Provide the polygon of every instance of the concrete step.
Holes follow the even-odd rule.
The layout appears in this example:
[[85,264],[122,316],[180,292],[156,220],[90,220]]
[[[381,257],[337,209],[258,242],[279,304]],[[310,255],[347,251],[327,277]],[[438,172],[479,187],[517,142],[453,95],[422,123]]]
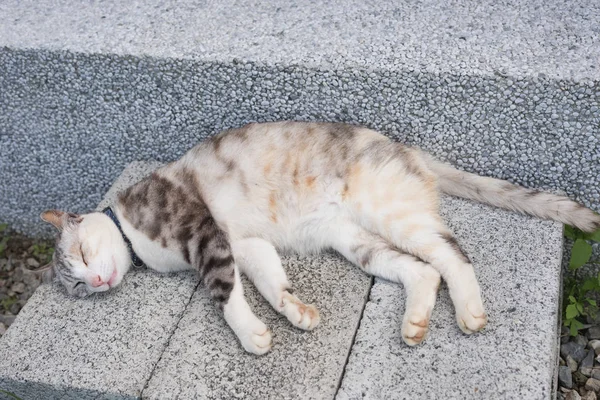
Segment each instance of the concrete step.
[[400,329],[405,297],[402,288],[379,279],[375,280],[345,372],[344,378],[336,399],[424,399],[555,399],[559,336],[561,285],[562,228],[560,224],[531,218],[452,198],[445,198],[442,204],[443,215],[456,234],[459,242],[474,263],[489,317],[489,324],[481,334],[466,336],[458,328],[447,289],[443,287],[431,320],[430,336],[424,346],[409,348],[401,343]]
[[599,1],[517,0],[444,3],[440,1],[411,2],[350,0],[326,6],[312,0],[258,2],[251,0],[115,2],[88,3],[42,0],[26,5],[16,0],[0,2],[0,110],[0,174],[3,180],[0,195],[0,220],[30,234],[48,235],[51,231],[36,219],[43,208],[54,207],[76,210],[92,209],[125,166],[134,159],[171,161],[207,135],[251,121],[292,119],[358,122],[422,147],[466,169],[486,175],[508,178],[528,186],[562,189],[597,209],[600,204],[600,82],[598,24],[591,16],[600,14]]
[[[0,342],[0,387],[28,399],[138,399],[221,399],[226,398],[267,399],[387,399],[474,398],[497,399],[547,399],[553,391],[556,379],[562,225],[534,219],[456,199],[443,198],[443,215],[476,266],[491,321],[485,331],[475,336],[464,336],[455,324],[453,310],[446,291],[442,290],[432,321],[431,337],[421,346],[410,348],[400,340],[400,322],[404,306],[403,288],[377,279],[371,289],[371,278],[332,253],[306,259],[292,255],[284,257],[284,266],[299,296],[320,308],[322,323],[314,332],[301,332],[275,313],[246,280],[245,291],[252,309],[273,329],[275,345],[269,355],[258,357],[243,352],[217,310],[192,274],[161,275],[141,268],[128,275],[119,289],[84,300],[67,297],[59,285],[43,285],[26,305]],[[153,170],[161,163],[133,162],[116,181],[98,208],[108,205],[117,193]]]

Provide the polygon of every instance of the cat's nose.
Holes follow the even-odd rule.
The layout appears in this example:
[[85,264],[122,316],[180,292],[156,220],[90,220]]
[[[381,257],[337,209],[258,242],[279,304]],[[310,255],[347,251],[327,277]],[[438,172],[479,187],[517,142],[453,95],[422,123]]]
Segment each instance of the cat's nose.
[[99,275],[96,275],[96,276],[92,281],[91,283],[92,287],[98,287],[104,285],[105,283]]

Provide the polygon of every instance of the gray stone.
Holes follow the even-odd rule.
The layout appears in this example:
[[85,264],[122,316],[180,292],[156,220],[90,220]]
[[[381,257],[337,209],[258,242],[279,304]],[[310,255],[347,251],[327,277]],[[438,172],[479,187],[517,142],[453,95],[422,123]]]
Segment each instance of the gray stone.
[[446,289],[442,289],[432,316],[430,336],[422,345],[410,348],[403,344],[400,331],[404,302],[404,292],[400,287],[379,279],[375,280],[338,394],[337,399],[375,398],[388,399],[412,399],[416,392],[420,398],[503,399],[513,398],[548,399],[553,392],[552,383],[556,378],[556,341],[558,336],[559,318],[556,306],[559,302],[562,229],[560,224],[537,220],[463,201],[443,198],[442,214],[456,234],[460,244],[473,261],[491,322],[482,333],[468,336],[462,334],[456,324],[454,311]]
[[32,258],[28,258],[26,261],[26,262],[29,267],[36,268],[40,266],[40,264],[36,259]]
[[573,373],[572,376],[575,387],[581,387],[585,386],[586,383],[589,378],[588,377],[584,375],[578,370]]
[[595,353],[593,349],[590,349],[587,354],[581,362],[579,367],[582,374],[583,374],[589,377],[592,373],[592,369],[594,364],[594,361]]
[[9,310],[13,315],[17,315],[21,309],[21,305],[17,303],[14,303],[16,304],[12,304],[9,308]]
[[6,330],[7,330],[7,326],[5,326],[1,321],[0,323],[0,336],[5,334]]
[[568,388],[572,388],[572,377],[571,370],[566,366],[561,366],[558,373],[559,383],[562,387]]
[[590,378],[586,381],[585,386],[586,390],[592,391],[596,392],[596,393],[600,391],[600,380],[594,379],[595,378]]
[[580,362],[587,354],[585,347],[579,344],[572,342],[571,342],[561,345],[560,349],[560,353],[563,358],[565,358],[570,355],[575,361]]
[[12,284],[11,290],[16,293],[23,293],[26,289],[25,284],[22,282],[18,282],[13,285]]
[[590,340],[588,343],[588,347],[593,348],[597,356],[598,355],[600,354],[600,340]]
[[597,400],[597,396],[595,392],[593,391],[588,391],[582,398],[582,400]]
[[573,338],[572,337],[572,341],[585,347],[586,347],[588,343],[588,339],[584,336],[582,335],[578,335]]
[[6,325],[8,328],[13,323],[16,317],[13,315],[4,314],[0,314],[0,323],[2,323]]
[[581,397],[577,391],[573,390],[571,392],[567,393],[566,398],[566,400],[581,400]]
[[578,362],[573,359],[570,355],[567,355],[566,358],[566,365],[570,368],[571,372],[575,372],[578,368]]
[[600,380],[600,368],[596,367],[597,368],[593,368],[591,376],[592,378]]
[[600,326],[593,326],[588,329],[587,334],[588,339],[592,340],[596,340],[600,339]]

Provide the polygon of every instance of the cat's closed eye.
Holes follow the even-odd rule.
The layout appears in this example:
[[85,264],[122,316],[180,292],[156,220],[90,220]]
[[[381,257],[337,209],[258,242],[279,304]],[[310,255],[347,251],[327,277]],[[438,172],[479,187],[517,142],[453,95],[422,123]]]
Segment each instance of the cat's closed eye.
[[80,251],[82,258],[83,263],[87,266],[88,266],[88,265],[82,245],[80,245]]

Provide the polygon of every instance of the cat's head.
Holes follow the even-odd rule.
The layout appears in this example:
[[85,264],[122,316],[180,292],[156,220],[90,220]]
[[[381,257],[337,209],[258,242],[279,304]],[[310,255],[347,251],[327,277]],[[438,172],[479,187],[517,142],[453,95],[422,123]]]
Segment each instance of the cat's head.
[[54,210],[47,210],[40,215],[43,220],[55,226],[59,230],[52,262],[39,269],[45,281],[56,278],[64,285],[69,294],[81,297],[87,296],[95,292],[105,291],[120,284],[131,263],[129,251],[119,230],[113,221],[106,215],[102,213],[93,213],[80,215]]

